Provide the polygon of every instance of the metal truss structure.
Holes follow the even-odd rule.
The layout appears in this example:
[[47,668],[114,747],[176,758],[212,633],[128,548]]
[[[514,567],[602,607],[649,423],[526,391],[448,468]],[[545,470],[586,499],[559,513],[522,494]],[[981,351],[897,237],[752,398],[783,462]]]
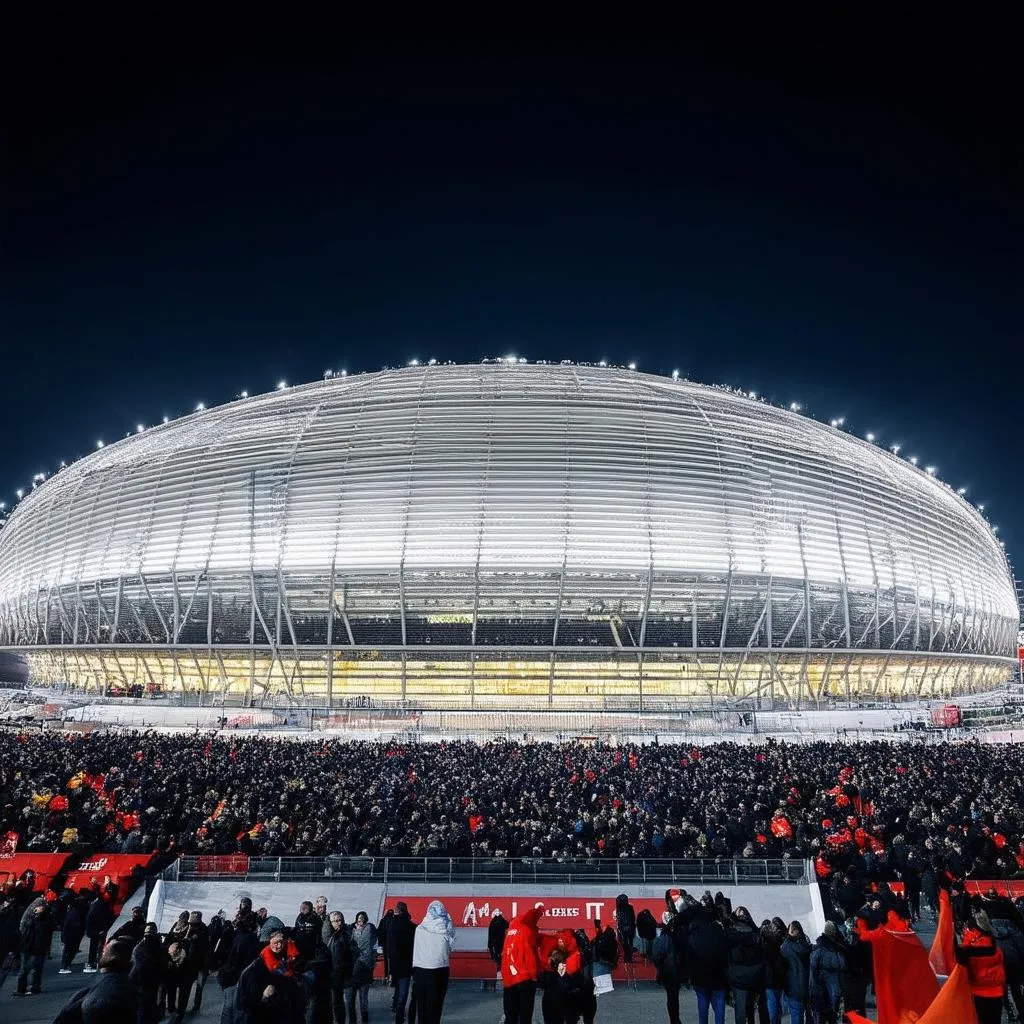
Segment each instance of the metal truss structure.
[[782,700],[952,694],[993,686],[1012,672],[1019,617],[1014,587],[1003,552],[983,517],[945,484],[864,440],[729,391],[619,370],[572,365],[491,364],[410,368],[312,384],[204,411],[113,444],[54,475],[20,504],[0,534],[0,646],[28,656],[35,678],[101,688],[129,684],[261,695],[279,693],[331,699],[361,694],[427,707],[541,705],[667,706],[691,697],[772,695]]

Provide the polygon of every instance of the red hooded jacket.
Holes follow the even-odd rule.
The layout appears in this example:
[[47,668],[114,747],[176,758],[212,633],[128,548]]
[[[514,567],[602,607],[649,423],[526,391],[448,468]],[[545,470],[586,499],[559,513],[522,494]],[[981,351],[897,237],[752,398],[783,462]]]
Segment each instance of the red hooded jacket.
[[503,987],[508,987],[528,981],[536,981],[539,977],[542,967],[539,951],[540,939],[538,931],[538,922],[544,911],[543,905],[526,911],[512,920],[507,931],[501,954],[501,971]]
[[539,953],[542,965],[546,966],[553,951],[561,946],[566,955],[565,965],[567,973],[571,974],[578,973],[583,970],[583,961],[575,935],[570,929],[563,929],[554,934],[544,933],[539,936]]

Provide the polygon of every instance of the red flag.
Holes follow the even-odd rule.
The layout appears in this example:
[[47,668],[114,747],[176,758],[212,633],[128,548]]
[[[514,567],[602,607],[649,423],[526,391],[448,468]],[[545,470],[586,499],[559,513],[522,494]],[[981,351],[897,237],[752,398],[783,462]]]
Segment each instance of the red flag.
[[880,928],[865,933],[863,937],[872,943],[878,1016],[878,1024],[906,1024],[907,1019],[914,1020],[913,1013],[919,1017],[925,1012],[939,991],[938,982],[928,960],[928,955],[917,934],[911,931],[895,932]]
[[926,1013],[920,1019],[919,1024],[978,1024],[970,988],[968,972],[963,965],[954,965],[953,971]]
[[950,897],[947,889],[941,889],[939,893],[939,913],[936,933],[929,954],[929,961],[936,974],[945,975],[951,975],[955,964],[954,939],[954,928]]

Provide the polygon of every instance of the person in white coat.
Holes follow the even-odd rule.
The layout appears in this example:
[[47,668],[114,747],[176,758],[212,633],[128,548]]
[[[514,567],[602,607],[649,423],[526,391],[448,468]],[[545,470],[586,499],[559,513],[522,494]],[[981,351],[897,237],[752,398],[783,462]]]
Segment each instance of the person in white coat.
[[425,917],[415,930],[413,950],[413,971],[414,997],[418,1024],[440,1024],[444,1002],[449,982],[449,958],[455,944],[455,927],[444,905],[435,899],[428,907]]

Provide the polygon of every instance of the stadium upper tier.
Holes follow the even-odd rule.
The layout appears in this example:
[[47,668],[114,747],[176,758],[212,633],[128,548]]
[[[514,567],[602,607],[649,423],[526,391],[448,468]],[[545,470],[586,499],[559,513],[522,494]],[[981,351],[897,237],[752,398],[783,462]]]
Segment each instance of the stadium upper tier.
[[35,675],[105,685],[115,682],[386,695],[408,700],[543,698],[674,697],[797,688],[802,694],[879,691],[950,692],[992,683],[1011,667],[1020,617],[1005,554],[981,515],[947,486],[872,443],[727,390],[617,369],[496,362],[412,367],[313,383],[205,410],[111,444],[54,475],[19,504],[0,533],[0,643],[28,655]]

